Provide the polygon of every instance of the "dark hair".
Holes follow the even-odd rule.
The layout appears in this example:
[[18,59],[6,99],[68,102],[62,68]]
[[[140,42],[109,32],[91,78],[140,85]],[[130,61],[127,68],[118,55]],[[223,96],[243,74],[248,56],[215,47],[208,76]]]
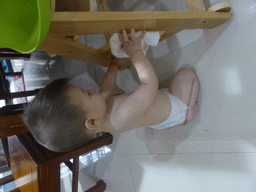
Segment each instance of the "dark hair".
[[77,105],[69,104],[72,99],[68,94],[70,86],[67,82],[71,79],[65,78],[61,78],[53,81],[44,88],[38,92],[36,96],[26,107],[22,116],[24,122],[34,137],[37,141],[39,143],[48,149],[52,151],[61,152],[69,151],[74,149],[84,144],[90,139],[90,135],[86,134],[84,122],[86,113],[82,108]]

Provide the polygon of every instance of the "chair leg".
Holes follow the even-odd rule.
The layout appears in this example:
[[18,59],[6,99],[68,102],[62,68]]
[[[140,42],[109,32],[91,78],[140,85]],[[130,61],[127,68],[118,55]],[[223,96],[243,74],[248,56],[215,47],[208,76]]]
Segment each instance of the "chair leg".
[[10,191],[11,192],[21,192],[20,189],[21,188],[17,188]]
[[8,145],[8,138],[5,138],[1,139],[4,151],[6,159],[7,165],[9,168],[10,166],[10,159]]
[[93,192],[97,191],[98,192],[102,192],[106,190],[106,183],[102,180],[101,180],[97,182],[97,184],[93,187],[85,191],[86,192]]
[[[77,192],[78,188],[79,172],[79,157],[75,157],[77,158],[73,158],[73,163],[72,163],[69,161],[64,162],[69,168],[73,173],[72,190],[72,192]],[[86,192],[93,192],[97,191],[98,192],[102,192],[106,190],[106,186],[105,182],[104,182],[101,180],[97,182],[95,186],[87,190]]]
[[78,156],[74,158],[73,159],[73,171],[72,169],[73,175],[72,188],[72,192],[76,192],[78,191],[78,187],[79,171],[79,156]]
[[79,156],[74,158],[73,159],[73,163],[69,162],[71,161],[66,161],[64,162],[69,169],[71,170],[73,174],[72,185],[72,192],[76,192],[78,191],[78,187],[79,173]]

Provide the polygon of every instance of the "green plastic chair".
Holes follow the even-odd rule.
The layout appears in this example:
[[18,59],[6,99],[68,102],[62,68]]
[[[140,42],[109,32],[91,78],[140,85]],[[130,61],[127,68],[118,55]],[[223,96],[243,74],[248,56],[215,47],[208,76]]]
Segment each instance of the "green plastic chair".
[[51,21],[51,13],[50,0],[0,0],[0,48],[8,48],[24,54],[33,52],[43,42],[47,35],[48,35]]

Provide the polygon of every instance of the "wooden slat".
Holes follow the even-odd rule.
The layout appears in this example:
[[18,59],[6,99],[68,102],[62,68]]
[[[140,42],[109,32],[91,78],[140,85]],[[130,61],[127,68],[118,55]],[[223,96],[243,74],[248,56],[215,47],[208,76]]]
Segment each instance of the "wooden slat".
[[29,131],[25,125],[24,124],[20,116],[20,114],[16,114],[18,115],[13,115],[0,117],[0,138],[4,138],[9,137],[13,135],[16,135],[24,133],[29,132]]
[[[109,133],[104,133],[103,135],[93,139],[81,146],[76,149],[69,152],[54,152],[47,149],[37,143],[33,137],[31,133],[28,133],[17,136],[22,144],[25,146],[29,154],[33,157],[35,162],[40,163],[44,163],[47,161],[53,161],[50,163],[59,164],[63,162],[64,162],[73,158],[89,152],[105,145],[110,145],[113,141],[113,136]],[[45,158],[40,156],[40,160],[36,160],[39,158],[34,158],[33,154],[37,154],[38,153],[34,151],[41,151],[43,155],[44,154]],[[24,135],[26,135],[25,137],[24,139]]]
[[89,10],[90,12],[94,12],[94,0],[89,0]]
[[2,138],[4,139],[0,139],[2,140],[2,144],[4,151],[5,156],[6,158],[7,166],[10,167],[10,158],[9,151],[8,142],[8,138]]
[[106,0],[101,0],[103,7],[105,11],[110,11],[110,10],[107,4]]
[[56,3],[55,0],[51,0],[51,12],[55,12],[55,7]]
[[143,30],[151,31],[176,30],[192,29],[207,28],[211,28],[216,27],[220,25],[232,17],[230,13],[226,13],[192,12],[172,12],[156,11],[154,12],[68,12],[56,13],[52,14],[52,21],[50,29],[50,34],[55,34],[61,36],[66,36],[90,34],[109,34],[113,33],[120,32],[124,29],[130,32],[131,28],[135,28],[136,31]]
[[0,158],[0,167],[6,166],[7,164],[6,159],[4,158]]
[[107,4],[106,0],[96,0],[98,9],[100,11],[110,11],[110,10]]
[[89,0],[57,0],[55,6],[56,6],[55,10],[57,11],[55,12],[63,12],[67,11],[82,12],[90,12],[91,8],[90,5],[91,7]]
[[37,164],[47,161],[47,158],[45,154],[37,147],[38,143],[36,145],[34,142],[34,138],[29,137],[33,134],[30,133],[29,135],[27,134],[22,134],[17,136],[22,144],[30,154],[33,159]]
[[11,192],[21,192],[20,189],[21,188],[17,188],[10,191]]
[[38,50],[45,51],[50,53],[54,53],[66,57],[86,61],[86,62],[107,67],[109,66],[109,61],[104,59],[104,57],[100,57],[96,49],[92,48],[74,40],[67,38],[63,37],[53,36],[49,34],[46,38],[44,42],[38,47]]
[[[43,154],[44,154],[46,159],[42,159],[41,157],[40,162],[41,163],[43,163],[49,160],[50,159],[55,157],[57,153],[56,152],[52,152],[50,153],[51,155],[49,158],[49,150],[44,147],[41,145],[36,141],[35,140],[31,133],[27,133],[29,134],[23,134],[22,137],[25,135],[26,135],[30,138],[28,140],[30,144],[30,145],[34,145],[37,149],[35,150],[38,151],[38,148],[42,153]],[[19,138],[20,140],[20,136],[18,136]],[[34,152],[32,151],[31,151],[32,153]],[[28,148],[29,150],[29,147]]]
[[195,12],[204,12],[206,11],[203,0],[186,0],[186,3],[188,11]]
[[7,97],[11,98],[15,98],[22,97],[32,96],[39,92],[40,90],[41,89],[36,89],[32,91],[27,91],[17,92],[6,94],[7,93],[1,94],[0,99],[3,100],[1,99],[6,99]]
[[97,184],[93,187],[85,191],[86,192],[93,192],[97,191],[98,192],[102,192],[106,190],[106,183],[102,180],[101,180],[97,182]]
[[[99,11],[103,12],[106,11],[104,12],[109,11],[110,11],[110,10],[107,4],[106,0],[96,0],[98,8]],[[110,39],[114,33],[110,33],[112,34],[105,34],[106,43],[108,44]]]
[[0,186],[4,185],[13,181],[14,181],[14,179],[13,175],[9,175],[0,179]]
[[76,149],[69,152],[58,153],[49,151],[47,154],[48,158],[53,158],[52,161],[54,161],[56,163],[61,163],[68,160],[81,155],[89,152],[105,145],[108,145],[112,143],[113,141],[113,137],[112,135],[108,133],[104,133],[102,136],[95,138],[91,140],[85,144]]
[[75,157],[73,159],[73,168],[72,173],[73,171],[72,186],[72,192],[76,192],[78,191],[78,187],[79,171],[79,156]]
[[[131,28],[134,27],[136,31],[140,30],[153,31],[168,31],[161,37],[161,41],[171,36],[180,31],[187,29],[212,28],[220,25],[232,17],[230,13],[222,13],[192,12],[170,12],[158,11],[156,12],[72,12],[52,13],[52,24],[50,29],[50,33],[42,44],[38,48],[39,50],[57,54],[62,56],[80,60],[106,67],[109,67],[109,60],[104,57],[98,57],[105,54],[109,55],[110,53],[99,50],[100,54],[95,50],[77,42],[73,43],[71,38],[69,42],[68,40],[60,37],[61,36],[70,36],[90,34],[106,34],[107,45],[112,33],[120,32],[124,29],[129,33]],[[126,66],[130,66],[128,62]]]

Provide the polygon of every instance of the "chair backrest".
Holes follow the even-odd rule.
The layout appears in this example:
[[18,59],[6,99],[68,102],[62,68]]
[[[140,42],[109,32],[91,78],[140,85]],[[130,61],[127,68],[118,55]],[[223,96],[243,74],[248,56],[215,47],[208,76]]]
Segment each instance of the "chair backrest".
[[12,135],[16,135],[24,133],[29,132],[29,131],[26,126],[23,122],[21,117],[21,113],[23,113],[24,104],[20,104],[18,105],[5,106],[1,108],[0,109],[0,139],[6,138],[12,136]]
[[[0,108],[0,137],[1,139],[9,137],[13,135],[17,135],[19,134],[28,132],[28,130],[22,120],[21,115],[22,114],[27,103],[22,103],[24,104],[9,105],[3,106],[5,107]],[[40,89],[38,89],[31,91],[27,91],[12,93],[10,93],[9,87],[8,80],[6,80],[6,75],[1,65],[0,66],[0,100],[5,100],[7,104],[13,103],[11,101],[14,99],[12,98],[25,97],[34,95],[40,91]],[[16,72],[18,73],[8,73],[9,77],[10,76],[20,75],[22,76],[24,75],[20,72]]]
[[[1,108],[0,109],[0,139],[12,136],[12,135],[16,135],[24,133],[29,132],[29,131],[26,126],[22,120],[21,115],[23,113],[25,106],[26,108],[27,103],[23,103],[23,104],[12,105],[8,105]],[[22,96],[26,96],[24,95],[30,96],[31,94],[33,95],[41,90],[39,89],[32,91],[32,93],[24,92],[19,92]],[[13,95],[13,99],[14,98],[18,96]]]

